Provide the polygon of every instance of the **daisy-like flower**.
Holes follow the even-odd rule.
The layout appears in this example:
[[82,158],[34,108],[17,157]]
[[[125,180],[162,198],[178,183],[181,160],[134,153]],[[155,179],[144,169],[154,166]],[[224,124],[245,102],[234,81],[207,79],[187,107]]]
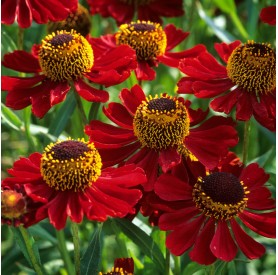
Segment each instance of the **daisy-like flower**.
[[36,212],[39,207],[43,205],[43,203],[34,201],[26,194],[25,190],[21,184],[13,179],[7,178],[2,181],[1,186],[1,222],[9,225],[16,226],[22,225],[26,227],[30,226],[39,222],[40,220],[36,219]]
[[262,21],[267,24],[275,26],[276,24],[276,6],[270,6],[262,9],[259,16]]
[[134,263],[133,258],[116,258],[114,262],[114,266],[110,272],[105,273],[99,272],[99,275],[134,275]]
[[58,21],[63,20],[67,17],[70,12],[74,12],[77,8],[78,0],[51,0],[47,1],[31,0],[24,0],[20,1],[14,0],[1,0],[1,23],[8,24],[8,25],[13,24],[16,19],[18,24],[21,28],[26,28],[30,27],[33,20],[39,24],[45,24],[49,21]]
[[109,97],[108,93],[103,90],[99,90],[89,85],[85,80],[86,78],[92,82],[108,86],[118,84],[130,76],[130,70],[134,69],[136,65],[136,58],[134,50],[127,46],[122,45],[109,51],[102,51],[98,48],[96,49],[82,36],[72,29],[71,32],[61,31],[47,35],[42,41],[42,45],[35,45],[31,53],[17,50],[11,53],[5,54],[3,60],[3,65],[8,68],[21,72],[28,73],[34,73],[36,76],[28,77],[20,77],[2,76],[2,90],[8,92],[6,99],[6,105],[11,108],[18,110],[26,107],[32,104],[32,111],[37,117],[42,118],[52,106],[61,102],[65,99],[66,95],[70,89],[70,84],[75,87],[76,92],[84,99],[93,102],[106,102]]
[[263,169],[259,167],[257,163],[253,163],[245,167],[239,163],[237,158],[231,160],[231,154],[218,168],[213,171],[203,171],[196,182],[191,183],[180,174],[164,174],[160,176],[155,184],[155,191],[158,196],[167,201],[171,202],[175,201],[184,202],[185,206],[177,210],[167,213],[162,214],[159,220],[159,229],[171,232],[166,237],[166,245],[174,255],[180,255],[189,250],[189,255],[192,260],[205,265],[212,264],[215,260],[220,259],[224,261],[230,261],[234,259],[239,249],[250,259],[255,259],[261,257],[265,252],[264,246],[253,239],[252,235],[247,234],[250,229],[260,235],[270,238],[275,238],[276,219],[275,202],[271,197],[271,193],[268,188],[264,185],[269,178]]
[[89,34],[91,26],[91,22],[89,12],[84,6],[78,3],[78,7],[76,11],[69,14],[66,19],[56,22],[48,22],[47,27],[48,34],[49,33],[55,32],[58,30],[65,30],[70,32],[72,28],[73,29],[75,30],[83,36],[85,37]]
[[183,60],[180,64],[180,70],[187,75],[180,80],[178,84],[178,93],[194,94],[198,98],[214,98],[210,104],[211,108],[218,112],[230,113],[235,106],[236,110],[236,120],[247,121],[253,116],[262,125],[272,131],[275,131],[276,123],[276,59],[274,51],[269,44],[262,43],[256,43],[252,41],[242,44],[239,40],[229,44],[223,43],[216,43],[215,48],[219,55],[226,64],[226,67],[221,64],[210,54],[206,52],[202,53],[196,58]]
[[[96,120],[91,121],[90,125],[85,126],[85,132],[95,144],[100,151],[102,156],[104,165],[109,166],[124,162],[137,164],[145,170],[149,181],[144,187],[145,191],[151,191],[153,188],[153,183],[161,167],[164,173],[171,168],[181,162],[182,155],[183,157],[195,160],[199,160],[204,164],[211,168],[215,167],[221,157],[226,155],[228,148],[236,145],[238,141],[238,136],[231,118],[227,118],[214,116],[205,121],[208,111],[205,112],[200,109],[194,111],[190,107],[190,102],[183,99],[170,96],[164,94],[160,95],[146,97],[143,91],[139,85],[134,85],[131,90],[123,89],[120,93],[120,98],[123,104],[117,103],[109,103],[108,108],[103,108],[104,114],[118,126],[106,124]],[[202,122],[201,126],[193,127]]]
[[[159,63],[161,63],[171,67],[178,67],[180,59],[185,58],[191,58],[195,57],[202,52],[206,50],[204,45],[199,44],[190,49],[184,50],[180,52],[172,52],[173,49],[179,44],[186,39],[189,33],[176,28],[173,24],[169,24],[163,29],[159,23],[155,23],[148,21],[141,21],[137,21],[121,25],[117,33],[113,35],[112,34],[108,34],[94,40],[96,44],[102,45],[102,49],[112,49],[121,45],[128,45],[136,51],[137,61],[138,65],[135,71],[138,80],[153,80],[156,76],[156,71],[151,67],[157,67]],[[94,46],[94,41],[91,42]]]
[[73,140],[69,139],[64,141],[58,141],[47,146],[42,154],[36,152],[30,155],[29,158],[21,158],[15,162],[13,168],[8,171],[13,177],[7,179],[17,182],[23,186],[28,196],[32,198],[35,202],[42,202],[43,204],[37,211],[36,218],[40,220],[48,217],[51,223],[55,228],[59,230],[64,228],[68,216],[73,222],[80,223],[83,219],[84,214],[88,219],[102,222],[106,220],[108,216],[113,217],[123,217],[130,213],[134,213],[134,206],[141,197],[141,191],[133,187],[145,182],[146,178],[143,170],[133,165],[122,166],[121,168],[112,168],[102,169],[102,163],[101,158],[93,143],[86,142],[82,139],[78,140]]
[[132,21],[136,15],[139,20],[148,20],[159,23],[163,23],[161,17],[173,17],[182,16],[184,13],[182,0],[174,0],[170,1],[164,0],[87,0],[90,7],[91,14],[99,14],[104,17],[113,17],[119,25],[124,23],[128,23]]

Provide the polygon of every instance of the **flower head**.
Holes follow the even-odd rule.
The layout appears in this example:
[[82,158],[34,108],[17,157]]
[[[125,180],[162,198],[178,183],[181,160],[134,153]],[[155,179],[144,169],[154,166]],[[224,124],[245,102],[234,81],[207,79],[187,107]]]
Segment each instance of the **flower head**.
[[33,20],[39,24],[45,24],[49,21],[59,21],[63,20],[68,16],[70,12],[74,12],[77,8],[78,0],[51,0],[43,2],[36,0],[11,1],[7,0],[3,0],[1,3],[1,23],[7,24],[9,25],[14,23],[15,19],[17,20],[18,24],[21,28],[26,28],[30,27]]
[[44,203],[37,211],[36,218],[40,220],[48,217],[53,226],[58,229],[64,229],[67,217],[73,221],[78,223],[82,221],[84,215],[90,220],[105,221],[108,216],[115,217],[123,217],[130,213],[134,212],[134,206],[141,197],[141,192],[133,187],[142,184],[145,180],[145,176],[143,170],[132,165],[124,166],[120,168],[113,168],[101,169],[102,165],[101,157],[92,143],[83,141],[83,139],[77,140],[68,139],[64,141],[59,141],[46,147],[43,154],[38,153],[34,153],[28,158],[22,158],[16,162],[14,167],[8,171],[13,177],[6,180],[17,181],[24,189],[27,195],[35,201]]
[[148,20],[159,23],[163,23],[161,17],[175,17],[183,15],[184,13],[182,0],[174,0],[170,1],[164,0],[88,0],[89,5],[91,14],[95,14],[99,13],[104,17],[113,17],[119,25],[124,23],[128,23],[133,20],[135,14],[137,14],[139,20]]
[[73,29],[77,31],[77,33],[79,33],[84,37],[89,34],[91,26],[90,16],[88,11],[84,6],[79,3],[78,2],[78,7],[76,11],[69,14],[66,19],[56,22],[48,22],[47,27],[48,33],[56,32],[58,30],[65,30],[69,32]]
[[178,52],[170,52],[174,48],[184,40],[189,34],[188,32],[184,32],[180,29],[177,29],[172,23],[163,28],[160,24],[149,21],[142,21],[138,20],[135,22],[130,22],[119,26],[119,30],[113,35],[109,34],[105,35],[100,38],[94,39],[97,44],[102,43],[104,49],[112,49],[120,45],[127,45],[135,50],[138,64],[135,72],[138,80],[152,80],[156,77],[156,73],[152,67],[157,67],[159,63],[172,67],[178,67],[180,59],[184,58],[195,57],[201,52],[205,51],[205,46],[201,45],[197,45],[192,48]]
[[183,177],[183,174],[164,174],[160,176],[155,184],[155,191],[158,196],[169,203],[179,201],[181,206],[180,208],[161,215],[158,225],[160,229],[170,231],[169,236],[167,234],[166,245],[174,255],[181,255],[192,247],[189,253],[190,258],[200,264],[210,265],[217,259],[225,261],[230,261],[234,259],[239,248],[249,259],[255,259],[261,257],[265,251],[264,247],[245,232],[245,227],[265,237],[274,238],[275,236],[275,202],[271,197],[271,193],[265,185],[269,177],[255,162],[245,167],[239,162],[237,157],[233,154],[226,156],[215,170],[203,170],[195,183]]
[[180,64],[180,68],[187,76],[182,78],[178,84],[179,88],[178,93],[191,93],[200,98],[211,98],[217,96],[210,104],[211,108],[216,111],[229,114],[235,106],[236,110],[236,120],[248,121],[253,114],[258,122],[271,131],[275,131],[275,126],[276,116],[275,112],[276,84],[276,60],[275,53],[268,43],[256,43],[252,40],[242,45],[238,40],[230,44],[223,43],[214,45],[222,60],[227,63],[226,67],[218,63],[213,56],[205,52],[200,54],[197,58],[184,60]]
[[99,275],[133,275],[134,273],[134,263],[133,258],[116,258],[114,262],[114,266],[111,271],[106,273],[99,272]]
[[[191,110],[189,101],[184,101],[182,98],[174,97],[164,94],[146,97],[140,86],[136,85],[130,89],[123,89],[120,94],[120,98],[123,104],[117,103],[110,103],[107,108],[103,109],[106,116],[118,126],[115,126],[103,123],[99,121],[93,121],[85,127],[85,132],[95,144],[99,150],[102,157],[104,166],[109,166],[124,162],[137,164],[145,170],[149,180],[148,184],[144,186],[145,191],[151,191],[155,180],[161,169],[165,172],[180,163],[182,158],[194,161],[198,159],[204,164],[212,168],[216,167],[220,158],[226,155],[228,148],[236,145],[238,141],[238,137],[231,119],[214,116],[204,122],[208,112],[200,109],[196,110]],[[197,127],[191,128],[199,123],[203,123]]]
[[24,51],[16,51],[4,55],[3,61],[3,65],[14,70],[27,73],[34,73],[36,76],[26,77],[18,77],[2,76],[2,90],[7,91],[6,104],[7,106],[17,110],[32,105],[32,112],[39,118],[43,117],[49,110],[52,106],[64,101],[66,95],[70,89],[70,85],[74,86],[77,93],[86,100],[93,102],[106,102],[110,96],[106,91],[97,89],[88,84],[86,80],[87,79],[94,83],[105,85],[106,87],[120,83],[130,76],[130,71],[134,69],[136,65],[134,50],[127,46],[119,46],[111,50],[103,50],[98,47],[97,42],[93,45],[81,35],[74,30],[68,31],[62,30],[47,35],[42,41],[41,45],[34,45],[31,54]]

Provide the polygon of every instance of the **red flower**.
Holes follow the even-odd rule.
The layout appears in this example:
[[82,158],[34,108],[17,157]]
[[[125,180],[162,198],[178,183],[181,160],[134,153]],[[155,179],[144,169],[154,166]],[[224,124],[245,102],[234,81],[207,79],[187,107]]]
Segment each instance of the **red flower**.
[[261,44],[250,41],[242,46],[239,40],[229,44],[223,43],[216,43],[215,48],[221,58],[227,65],[226,67],[218,63],[216,59],[210,54],[206,52],[201,53],[197,58],[183,60],[180,64],[180,70],[187,75],[180,80],[178,84],[178,93],[194,94],[198,98],[212,98],[218,96],[217,98],[213,99],[210,105],[212,109],[218,112],[230,113],[235,106],[236,110],[236,120],[247,121],[253,115],[260,124],[272,131],[275,131],[276,123],[276,59],[275,54],[268,44]]
[[22,224],[26,227],[30,226],[39,222],[41,220],[36,218],[36,213],[38,208],[43,205],[41,202],[36,202],[31,199],[26,193],[22,185],[13,179],[6,178],[2,181],[1,186],[1,222],[9,225],[18,226]]
[[[84,37],[72,30],[71,32],[59,31],[55,34],[50,34],[43,40],[41,45],[33,47],[32,53],[17,50],[12,53],[4,55],[3,65],[14,70],[26,73],[34,73],[36,76],[28,77],[20,77],[2,76],[2,90],[7,91],[6,106],[17,110],[32,105],[32,112],[39,118],[43,117],[51,107],[65,100],[66,95],[70,89],[70,83],[72,83],[77,93],[85,99],[91,102],[106,102],[109,97],[108,93],[103,90],[99,90],[89,85],[85,80],[85,78],[93,82],[107,86],[118,84],[130,76],[130,70],[134,69],[136,65],[134,52],[130,47],[123,45],[108,51],[102,52],[98,49],[94,50],[94,48]],[[59,51],[59,55],[55,54]]]
[[275,202],[271,197],[271,192],[264,185],[270,177],[255,162],[245,167],[239,163],[237,159],[232,160],[230,155],[217,169],[206,174],[205,168],[196,182],[189,182],[181,174],[177,175],[173,174],[164,174],[160,176],[155,184],[155,191],[158,196],[169,202],[185,202],[186,206],[168,213],[162,214],[159,220],[159,229],[170,231],[167,236],[166,245],[174,255],[181,255],[192,247],[189,253],[191,260],[207,265],[212,264],[216,259],[220,259],[224,261],[230,261],[234,259],[239,248],[249,259],[255,259],[261,257],[265,252],[265,248],[251,237],[243,228],[247,227],[260,235],[271,238],[275,238],[276,212],[272,210],[275,206]]
[[151,67],[157,67],[159,63],[172,67],[178,67],[180,59],[185,58],[191,58],[195,57],[202,52],[205,51],[205,46],[200,44],[190,49],[184,50],[180,52],[170,52],[186,38],[189,34],[188,32],[184,32],[180,29],[178,29],[172,24],[167,25],[164,29],[157,23],[153,23],[149,21],[138,21],[128,24],[124,24],[119,27],[119,31],[115,35],[108,34],[92,40],[91,41],[92,46],[95,43],[99,45],[103,51],[115,48],[118,45],[128,45],[136,51],[137,61],[138,65],[135,71],[138,80],[152,80],[156,78],[156,73]]
[[270,25],[274,25],[275,27],[276,23],[276,6],[268,6],[270,7],[266,7],[261,10],[260,15],[260,19],[265,23],[269,24]]
[[104,273],[100,272],[99,271],[99,275],[134,275],[134,263],[133,258],[116,258],[114,262],[114,267],[113,267],[111,272]]
[[[190,102],[182,99],[164,95],[146,98],[144,93],[140,86],[136,85],[130,89],[123,89],[120,94],[120,98],[123,104],[117,103],[110,103],[107,108],[103,109],[105,115],[118,126],[114,126],[93,120],[90,124],[85,127],[85,132],[96,145],[99,150],[103,160],[104,166],[111,166],[121,162],[131,163],[135,163],[144,169],[148,177],[149,181],[144,187],[145,191],[151,191],[160,167],[166,172],[181,161],[182,156],[188,159],[199,160],[204,164],[211,168],[216,166],[220,158],[226,155],[228,148],[236,145],[238,141],[238,137],[232,120],[227,118],[214,116],[203,122],[208,112],[203,112],[201,109],[195,110],[190,109]],[[201,126],[193,127],[202,122]]]
[[6,179],[15,182],[23,186],[28,196],[32,198],[35,202],[42,202],[43,204],[37,211],[36,218],[40,220],[48,217],[50,221],[56,229],[64,229],[68,216],[73,222],[80,223],[84,215],[90,220],[105,221],[108,216],[115,217],[123,217],[130,213],[134,212],[133,206],[137,203],[141,196],[141,192],[133,187],[142,184],[146,180],[143,170],[132,165],[129,165],[118,168],[109,168],[101,170],[102,163],[98,152],[92,143],[84,142],[84,140],[69,140],[57,142],[46,147],[44,154],[34,153],[27,158],[20,158],[8,172],[14,177]]
[[135,1],[121,0],[87,0],[89,5],[91,14],[95,14],[99,13],[104,17],[113,17],[119,25],[124,23],[128,23],[132,21],[136,12],[139,20],[149,20],[153,22],[162,23],[161,16],[166,17],[173,17],[182,16],[184,13],[182,0],[174,0],[170,1],[164,0]]
[[20,0],[22,1],[14,0],[1,0],[1,23],[8,24],[8,25],[14,23],[16,17],[18,24],[21,28],[29,28],[33,20],[39,24],[45,24],[49,21],[58,21],[63,20],[67,17],[70,12],[74,12],[77,8],[78,0],[50,0],[46,1],[32,0]]

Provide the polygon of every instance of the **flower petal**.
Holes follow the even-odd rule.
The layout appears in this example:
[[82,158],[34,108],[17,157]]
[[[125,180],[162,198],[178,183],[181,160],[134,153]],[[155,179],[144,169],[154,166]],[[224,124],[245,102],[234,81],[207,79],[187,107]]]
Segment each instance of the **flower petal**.
[[211,242],[210,247],[211,250],[214,255],[218,258],[224,261],[230,261],[234,259],[236,255],[237,251],[237,247],[231,235],[228,227],[226,221],[218,221],[218,222],[215,234]]
[[231,219],[231,225],[234,235],[236,241],[239,247],[244,254],[250,259],[256,259],[260,257],[265,253],[265,249],[264,246],[257,242],[247,234],[246,233],[238,224],[234,219]]
[[181,155],[178,153],[176,148],[168,148],[170,149],[162,150],[160,152],[158,162],[161,167],[163,172],[165,173],[175,166],[179,164],[181,161]]
[[230,56],[236,47],[237,48],[240,44],[241,46],[241,41],[237,40],[233,42],[229,44],[228,44],[224,42],[220,43],[215,43],[214,47],[217,52],[224,62],[227,63]]

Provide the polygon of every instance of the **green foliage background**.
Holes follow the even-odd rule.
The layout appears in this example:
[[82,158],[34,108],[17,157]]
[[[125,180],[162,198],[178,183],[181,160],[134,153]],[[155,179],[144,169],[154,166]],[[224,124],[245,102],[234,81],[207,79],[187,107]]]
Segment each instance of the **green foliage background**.
[[[213,46],[215,42],[230,42],[238,39],[244,42],[252,39],[258,42],[268,42],[276,49],[276,26],[270,26],[259,21],[259,12],[264,7],[276,4],[273,0],[260,0],[210,0],[196,1],[184,0],[185,16],[177,18],[164,18],[164,24],[173,23],[177,27],[190,32],[190,36],[174,50],[178,51],[189,48],[200,43],[205,44],[209,51],[217,56]],[[135,220],[136,226],[117,220],[109,220],[102,225],[85,220],[80,226],[81,253],[84,253],[91,241],[94,246],[94,263],[99,263],[99,271],[107,271],[113,264],[114,258],[132,256],[135,261],[135,275],[163,274],[162,270],[165,259],[165,233],[148,226],[147,219],[139,215]],[[76,138],[85,137],[73,93],[69,92],[66,101],[52,108],[48,114],[42,119],[38,119],[31,114],[30,107],[20,111],[10,110],[2,103],[1,140],[2,144],[1,149],[2,153],[1,172],[2,179],[7,176],[7,171],[20,156],[26,156],[35,151],[42,152],[45,146],[51,141],[69,136]],[[201,266],[190,261],[187,253],[180,257],[182,275],[199,274],[227,274],[270,275],[275,274],[275,241],[262,237],[255,236],[257,240],[266,246],[268,252],[260,259],[248,262],[243,255],[239,255],[236,260],[229,263],[218,262],[212,267]],[[252,119],[248,156],[248,162],[258,162],[271,176],[268,184],[275,198],[276,172],[276,136]],[[39,249],[41,261],[51,274],[67,274],[59,253],[55,231],[47,220],[29,229]],[[35,274],[30,268],[14,238],[15,234],[11,228],[2,225],[2,262],[1,266],[2,274]],[[157,69],[157,78],[151,82],[143,82],[143,88],[146,93],[153,94],[165,92],[175,95],[177,82],[183,75],[176,70],[160,65]],[[18,30],[17,25],[6,26],[2,24],[1,35],[1,58],[6,53],[17,49],[18,37]],[[92,27],[91,35],[95,37],[117,31],[114,19],[110,18],[103,19],[99,15],[91,16]],[[24,32],[24,50],[29,51],[33,44],[39,44],[41,40],[46,34],[46,26],[33,23],[31,27]],[[128,80],[121,84],[108,88],[110,96],[110,101],[118,101],[118,94],[122,88],[131,88],[137,81],[133,74]],[[101,111],[102,105],[96,103],[92,104],[82,100],[88,118],[96,117],[103,121],[107,121]],[[240,138],[240,143],[233,149],[241,158],[242,154],[242,143],[244,123],[238,122],[237,128]],[[182,95],[193,102],[193,107],[208,108],[209,100],[196,98]],[[68,250],[73,254],[73,248],[70,229],[66,227],[65,232]],[[16,75],[16,73],[2,66],[2,75]],[[5,93],[2,93],[2,102],[5,103]],[[87,6],[86,2],[82,1],[83,6]],[[172,259],[172,264],[178,259]]]

